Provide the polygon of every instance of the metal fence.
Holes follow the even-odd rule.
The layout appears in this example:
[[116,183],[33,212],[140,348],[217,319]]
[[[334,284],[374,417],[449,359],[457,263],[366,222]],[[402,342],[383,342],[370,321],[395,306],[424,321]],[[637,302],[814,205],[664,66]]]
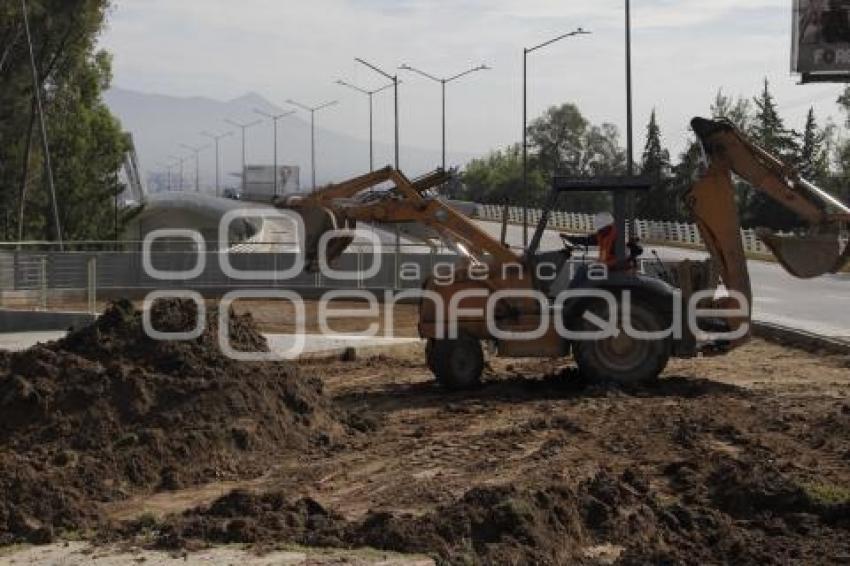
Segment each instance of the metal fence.
[[[454,265],[457,255],[435,249],[423,252],[423,246],[411,246],[373,253],[366,248],[344,254],[332,264],[333,273],[314,273],[298,268],[290,277],[284,273],[296,266],[297,254],[292,252],[270,253],[167,251],[153,251],[148,254],[148,266],[141,251],[0,251],[0,306],[40,306],[46,308],[52,303],[84,304],[88,310],[95,310],[99,298],[121,294],[135,298],[152,290],[179,289],[213,293],[235,289],[275,289],[323,291],[337,289],[402,290],[420,288],[423,279],[442,263]],[[196,271],[184,277],[179,274]]]
[[[690,223],[643,220],[634,220],[634,234],[643,241],[653,243],[664,243],[703,247],[704,243],[696,224]],[[578,233],[589,233],[593,231],[593,215],[558,211],[553,211],[550,216],[549,228]],[[741,229],[741,237],[745,252],[770,255],[770,251],[757,236],[754,229]],[[479,209],[479,217],[485,220],[502,221],[504,207],[497,205],[481,205]],[[522,207],[508,207],[508,223],[522,223]],[[542,217],[543,211],[539,209],[528,209],[529,223],[536,224]],[[844,244],[848,243],[846,233],[842,238]],[[631,231],[631,221],[627,221],[628,226]]]

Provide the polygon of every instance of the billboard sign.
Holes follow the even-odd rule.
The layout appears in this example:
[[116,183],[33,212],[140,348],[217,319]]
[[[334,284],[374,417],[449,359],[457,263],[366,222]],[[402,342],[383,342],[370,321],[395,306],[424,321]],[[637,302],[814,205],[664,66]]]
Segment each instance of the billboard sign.
[[836,74],[846,77],[850,72],[850,0],[794,0],[792,59],[792,71],[803,74],[822,75]]

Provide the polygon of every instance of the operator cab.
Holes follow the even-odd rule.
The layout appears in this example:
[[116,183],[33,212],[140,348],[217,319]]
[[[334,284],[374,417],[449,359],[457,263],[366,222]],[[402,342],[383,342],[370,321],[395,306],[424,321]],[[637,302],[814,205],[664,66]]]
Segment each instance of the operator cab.
[[[647,177],[615,177],[581,178],[555,177],[547,203],[525,255],[533,264],[536,287],[552,298],[567,289],[576,288],[597,287],[600,282],[597,275],[592,282],[587,278],[588,267],[601,263],[598,258],[590,254],[590,247],[609,246],[615,248],[608,252],[610,256],[601,271],[607,274],[605,279],[614,284],[623,284],[625,279],[637,277],[638,260],[643,251],[636,239],[627,240],[624,200],[628,191],[648,191],[653,185]],[[613,214],[606,213],[598,214],[595,220],[594,231],[599,234],[609,222],[603,219],[606,215],[611,218],[614,242],[591,242],[586,238],[576,238],[568,234],[560,234],[563,248],[559,250],[539,252],[553,210],[557,210],[565,194],[577,192],[597,192],[612,193],[615,204]]]

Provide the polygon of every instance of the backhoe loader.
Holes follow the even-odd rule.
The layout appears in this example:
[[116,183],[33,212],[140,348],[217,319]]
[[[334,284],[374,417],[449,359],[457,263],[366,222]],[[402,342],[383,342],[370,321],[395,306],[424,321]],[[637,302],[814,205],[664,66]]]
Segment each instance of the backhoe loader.
[[[759,235],[787,271],[797,277],[809,278],[837,272],[850,261],[850,245],[842,248],[840,236],[850,222],[850,208],[806,180],[793,169],[748,140],[729,122],[694,118],[691,126],[703,146],[708,168],[683,198],[697,223],[711,257],[705,262],[686,261],[674,266],[667,278],[644,275],[632,262],[624,261],[622,269],[592,269],[593,277],[574,278],[573,250],[566,242],[563,250],[540,252],[540,243],[563,192],[589,187],[622,190],[642,185],[636,178],[557,181],[528,248],[518,254],[487,234],[473,221],[442,200],[433,190],[448,181],[448,175],[441,170],[410,182],[401,172],[390,167],[278,204],[299,213],[305,220],[307,258],[315,265],[320,237],[328,231],[355,227],[358,221],[412,227],[424,238],[437,237],[457,251],[459,258],[451,277],[430,276],[425,280],[420,303],[419,334],[427,340],[427,362],[438,383],[452,390],[477,386],[483,372],[485,346],[506,358],[560,357],[572,354],[581,374],[588,379],[632,383],[656,379],[671,357],[724,354],[748,341],[752,294],[733,185],[732,173],[799,215],[809,226],[805,235],[782,236],[760,229]],[[326,253],[329,260],[339,256],[353,240],[342,231],[328,241]],[[387,190],[373,190],[385,181],[395,185]],[[697,326],[685,323],[696,318]],[[692,317],[699,308],[701,318]]]

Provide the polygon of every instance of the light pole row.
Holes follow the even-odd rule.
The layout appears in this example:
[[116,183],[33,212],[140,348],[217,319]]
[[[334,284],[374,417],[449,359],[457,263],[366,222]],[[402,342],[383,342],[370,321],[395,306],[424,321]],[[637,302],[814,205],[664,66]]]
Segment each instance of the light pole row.
[[316,172],[315,149],[315,113],[338,104],[337,100],[327,102],[314,107],[308,106],[288,98],[287,103],[302,109],[310,113],[311,119],[311,162],[312,184],[312,190],[315,191],[317,187],[316,184]]
[[[374,171],[375,164],[374,153],[374,95],[392,88],[394,92],[394,166],[398,169],[400,165],[399,114],[399,87],[400,81],[397,73],[392,75],[379,67],[360,58],[354,60],[391,81],[380,88],[369,90],[340,79],[335,83],[368,96],[369,102],[369,163],[370,171]],[[446,170],[446,85],[470,74],[491,68],[483,64],[446,78],[439,78],[404,63],[399,69],[415,73],[441,84],[442,90],[442,168]],[[289,98],[286,103],[310,113],[311,131],[311,182],[313,191],[317,188],[316,163],[316,144],[315,117],[316,113],[338,104],[337,99],[314,107]],[[293,115],[295,111],[276,114],[255,108],[254,112],[272,121],[274,130],[274,195],[279,196],[278,156],[278,122],[283,118]],[[229,118],[224,121],[241,131],[242,179],[243,191],[247,184],[246,173],[246,131],[262,121],[240,122]],[[220,196],[220,140],[230,136],[233,132],[218,134],[204,131],[199,134],[214,141],[216,156],[216,195]],[[184,148],[194,153],[196,170],[195,181],[196,192],[200,192],[199,179],[199,154],[210,146],[191,146],[187,144],[179,144]],[[171,167],[180,165],[179,188],[183,189],[183,169],[186,158],[171,156],[176,162],[168,166],[169,190],[171,190]]]
[[239,122],[229,119],[225,119],[225,122],[238,128],[241,130],[241,155],[242,171],[241,175],[242,179],[242,189],[244,192],[246,185],[246,174],[245,170],[246,162],[246,130],[259,124],[263,121],[261,120],[257,120],[250,122]]
[[283,118],[292,115],[296,111],[292,111],[279,114],[272,114],[259,109],[255,109],[255,113],[266,117],[272,120],[274,132],[274,154],[273,158],[274,174],[274,196],[278,197],[278,181],[279,177],[278,172],[278,121]]
[[229,131],[221,134],[216,134],[205,131],[200,133],[201,135],[213,140],[215,145],[216,190],[216,197],[220,196],[221,191],[220,186],[220,141],[225,138],[232,136],[233,132]]
[[182,144],[181,142],[180,146],[194,153],[195,159],[195,191],[200,193],[200,185],[199,174],[200,170],[199,163],[199,158],[200,152],[208,148],[208,145],[204,146],[191,146],[187,144]]

